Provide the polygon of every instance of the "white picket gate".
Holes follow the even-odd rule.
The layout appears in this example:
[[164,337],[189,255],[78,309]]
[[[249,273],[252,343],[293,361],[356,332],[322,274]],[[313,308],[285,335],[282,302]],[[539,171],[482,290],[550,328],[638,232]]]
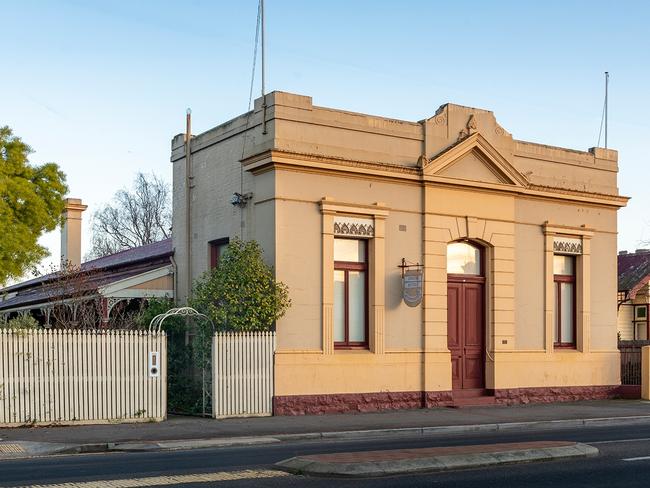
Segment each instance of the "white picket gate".
[[[164,333],[152,333],[140,331],[18,330],[0,329],[0,427],[36,423],[91,423],[163,420],[166,416],[166,337]],[[155,368],[150,365],[150,352],[158,352]]]
[[218,418],[245,416],[263,416],[272,415],[274,368],[275,332],[234,332],[230,333],[215,333],[213,340],[213,391],[212,395],[213,417]]

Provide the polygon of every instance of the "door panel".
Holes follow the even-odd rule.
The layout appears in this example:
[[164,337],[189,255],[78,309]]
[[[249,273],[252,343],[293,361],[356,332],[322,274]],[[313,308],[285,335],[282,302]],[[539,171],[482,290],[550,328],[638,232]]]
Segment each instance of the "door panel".
[[460,282],[448,281],[448,344],[452,358],[452,389],[484,388],[484,313],[483,284],[472,282]]
[[461,302],[462,290],[462,285],[459,283],[448,283],[448,313],[448,346],[451,353],[452,371],[452,389],[462,388],[462,336],[462,316],[462,306]]
[[461,329],[462,319],[460,316],[462,309],[461,304],[462,284],[450,283],[448,286],[448,347],[458,349],[461,344]]
[[481,346],[483,341],[482,338],[482,319],[481,315],[482,301],[482,285],[474,283],[463,283],[463,296],[465,316],[464,324],[465,332],[465,340],[464,344],[466,347],[475,346]]
[[483,347],[484,341],[483,318],[483,285],[478,283],[463,283],[464,317],[464,332],[463,357],[464,365],[463,388],[481,388],[484,386],[483,361]]

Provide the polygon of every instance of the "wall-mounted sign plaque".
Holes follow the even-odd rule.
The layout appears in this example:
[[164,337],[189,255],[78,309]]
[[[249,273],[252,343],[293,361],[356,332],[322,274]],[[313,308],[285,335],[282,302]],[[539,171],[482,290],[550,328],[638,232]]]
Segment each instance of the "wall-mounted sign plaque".
[[407,306],[414,307],[421,303],[423,291],[423,279],[422,268],[416,269],[405,269],[402,280],[403,300]]

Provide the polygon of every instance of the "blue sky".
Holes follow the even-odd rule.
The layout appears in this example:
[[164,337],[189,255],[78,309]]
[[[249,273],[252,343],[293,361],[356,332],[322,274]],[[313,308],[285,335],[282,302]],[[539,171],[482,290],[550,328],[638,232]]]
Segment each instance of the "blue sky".
[[[311,95],[315,104],[415,121],[432,115],[440,104],[451,102],[493,110],[501,125],[514,134],[514,138],[585,150],[596,145],[603,101],[603,71],[611,72],[609,146],[619,150],[621,193],[634,198],[619,214],[619,248],[633,249],[650,237],[648,174],[650,43],[647,24],[650,8],[646,2],[552,1],[537,2],[503,1],[462,2],[350,0],[308,1],[266,0],[267,26],[267,88]],[[186,107],[192,107],[194,133],[206,130],[247,110],[257,6],[257,0],[165,2],[24,1],[2,2],[3,74],[0,78],[0,125],[7,124],[36,150],[33,162],[57,161],[67,173],[71,196],[82,198],[89,206],[86,223],[94,209],[131,181],[138,170],[154,171],[170,181],[169,140],[183,130]],[[42,238],[57,262],[60,238],[56,232]]]

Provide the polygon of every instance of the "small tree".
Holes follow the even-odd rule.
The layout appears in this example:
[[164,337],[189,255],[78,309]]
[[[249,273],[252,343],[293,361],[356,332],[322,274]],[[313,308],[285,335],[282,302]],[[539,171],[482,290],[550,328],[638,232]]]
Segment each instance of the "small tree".
[[191,303],[193,307],[210,317],[220,330],[248,331],[260,331],[271,330],[275,322],[285,314],[291,303],[287,286],[275,280],[273,269],[263,262],[261,248],[256,241],[244,241],[236,239],[230,243],[219,261],[218,267],[206,273],[195,282]]

